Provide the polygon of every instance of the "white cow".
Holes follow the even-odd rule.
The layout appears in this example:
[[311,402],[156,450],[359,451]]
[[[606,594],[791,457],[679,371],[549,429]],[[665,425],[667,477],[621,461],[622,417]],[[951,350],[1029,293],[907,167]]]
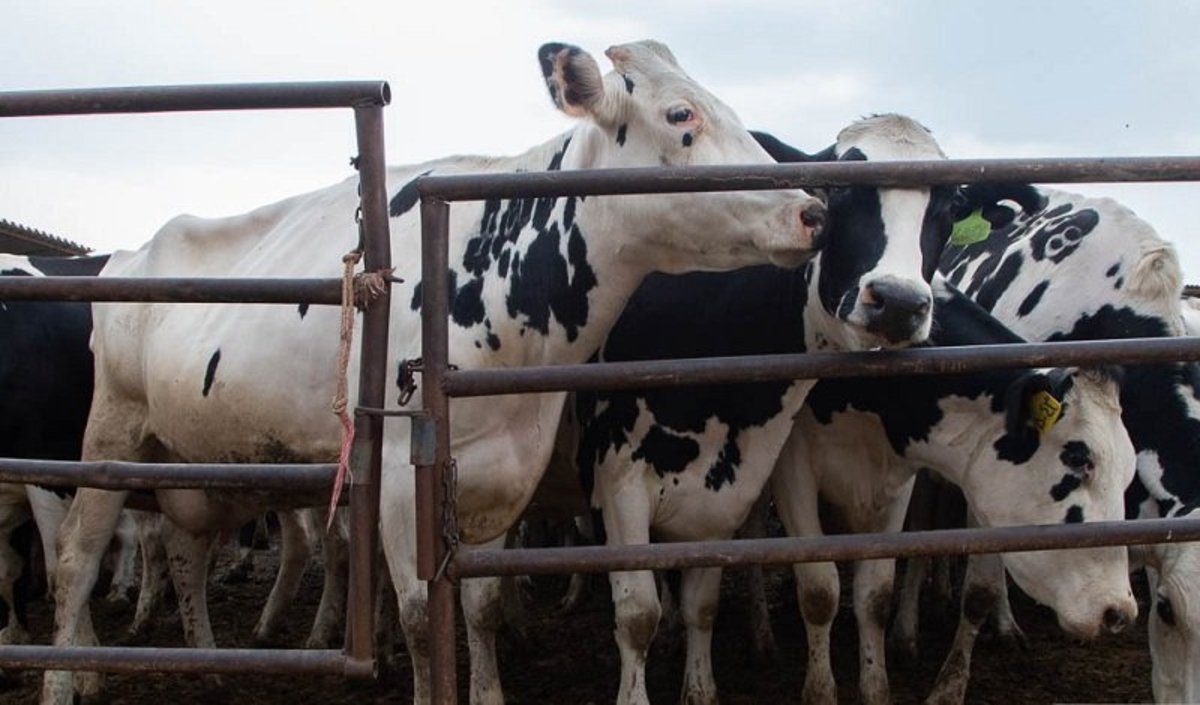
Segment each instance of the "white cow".
[[[1187,308],[1181,308],[1182,275],[1175,249],[1131,210],[1109,198],[1094,198],[1056,189],[1039,188],[1044,206],[1005,223],[998,220],[985,240],[948,250],[939,267],[968,294],[1017,332],[1030,340],[1184,336]],[[1123,420],[1137,453],[1137,476],[1126,493],[1126,517],[1162,517],[1191,515],[1200,501],[1200,366],[1193,362],[1129,366],[1121,391]],[[1153,660],[1152,684],[1156,700],[1163,702],[1200,702],[1200,609],[1195,585],[1200,584],[1200,551],[1195,544],[1169,544],[1133,551],[1134,564],[1145,561],[1153,591],[1149,643]]]
[[[793,266],[814,254],[825,208],[799,191],[498,200],[458,205],[451,210],[451,302],[450,362],[462,369],[582,362],[599,346],[627,299],[647,272],[730,268],[769,261]],[[224,460],[329,462],[338,455],[339,425],[326,406],[333,393],[339,314],[328,308],[122,304],[95,306],[96,391],[83,447],[86,459],[218,461]],[[592,56],[573,46],[548,43],[538,54],[555,105],[580,121],[574,129],[513,158],[457,157],[390,170],[393,260],[404,283],[393,287],[390,353],[395,361],[421,357],[417,195],[413,182],[419,175],[668,165],[766,163],[770,161],[730,109],[685,74],[665,45],[647,40],[608,49],[615,71],[602,76]],[[337,276],[343,254],[356,243],[357,179],[225,219],[175,218],[138,252],[115,254],[104,276]],[[564,400],[562,392],[459,400],[452,405],[451,450],[458,463],[460,527],[466,543],[487,543],[501,536],[523,510],[547,463]],[[158,501],[169,520],[163,530],[189,643],[212,645],[204,597],[206,555],[214,529],[233,529],[268,506],[286,506],[296,499],[243,492],[158,491]],[[429,699],[425,585],[416,579],[414,497],[407,428],[389,424],[385,430],[381,533],[414,668],[416,702]],[[55,644],[94,643],[85,601],[96,574],[98,547],[107,542],[126,492],[82,491],[67,517],[58,573]],[[502,699],[494,665],[473,659],[472,702],[493,703]],[[75,681],[69,673],[47,672],[42,702],[70,703]],[[82,693],[96,692],[100,679],[88,676],[79,682]]]

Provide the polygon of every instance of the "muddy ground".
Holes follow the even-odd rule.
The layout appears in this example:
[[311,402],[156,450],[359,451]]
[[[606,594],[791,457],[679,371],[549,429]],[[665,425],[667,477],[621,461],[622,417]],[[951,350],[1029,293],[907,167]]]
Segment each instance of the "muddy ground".
[[[1012,650],[995,641],[982,641],[976,652],[967,702],[1006,705],[1017,703],[1117,703],[1150,702],[1150,664],[1146,642],[1145,589],[1140,580],[1135,581],[1142,613],[1136,628],[1089,645],[1076,644],[1059,633],[1048,610],[1015,596],[1015,612],[1028,638],[1028,651]],[[582,705],[614,702],[619,667],[606,580],[596,578],[582,607],[567,619],[555,613],[554,602],[565,582],[560,578],[544,578],[534,586],[527,642],[506,641],[501,653],[503,677],[510,705],[542,703]],[[226,676],[221,688],[198,676],[109,676],[107,698],[113,705],[150,705],[222,702],[265,705],[407,703],[411,697],[410,671],[403,651],[400,668],[384,673],[376,683],[356,684],[329,677]],[[780,652],[775,663],[758,663],[750,655],[742,577],[728,573],[714,640],[716,677],[723,705],[799,702],[805,659],[804,636],[788,571],[769,572],[769,595]],[[214,583],[209,592],[216,637],[222,646],[250,647],[250,634],[273,579],[274,553],[259,553],[253,574],[244,583]],[[913,666],[890,666],[894,702],[919,704],[937,673],[955,626],[944,602],[927,595],[923,602],[922,660]],[[855,633],[849,599],[844,597],[835,630],[834,665],[841,703],[857,703]],[[677,703],[684,655],[660,633],[646,674],[653,703]],[[310,566],[284,638],[288,646],[301,647],[320,594],[319,570]],[[39,674],[25,673],[17,686],[0,693],[0,703],[36,703]],[[149,636],[150,645],[178,646],[183,644],[179,618],[166,614]],[[97,621],[103,640],[110,644],[129,620],[126,612],[100,607]],[[38,643],[47,643],[53,612],[44,600],[31,605],[30,626]],[[465,646],[460,632],[460,703],[466,704]]]

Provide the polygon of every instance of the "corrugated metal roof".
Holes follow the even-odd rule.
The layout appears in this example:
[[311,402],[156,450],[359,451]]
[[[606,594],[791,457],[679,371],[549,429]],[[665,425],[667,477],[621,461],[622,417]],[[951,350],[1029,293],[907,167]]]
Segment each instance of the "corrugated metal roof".
[[0,218],[0,252],[22,255],[57,256],[81,255],[91,252],[90,248],[44,232]]

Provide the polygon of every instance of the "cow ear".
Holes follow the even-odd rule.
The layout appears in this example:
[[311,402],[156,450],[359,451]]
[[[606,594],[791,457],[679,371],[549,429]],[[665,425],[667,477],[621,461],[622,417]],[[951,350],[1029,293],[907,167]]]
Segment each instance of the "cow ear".
[[959,191],[962,197],[961,204],[956,204],[956,217],[962,218],[978,210],[982,212],[983,217],[994,227],[1001,227],[1011,221],[1015,215],[1012,209],[1002,205],[1002,201],[1012,201],[1019,205],[1025,213],[1032,214],[1044,209],[1049,199],[1031,184],[1007,183],[978,183],[965,186]]
[[591,55],[574,45],[558,43],[548,43],[541,46],[538,52],[539,63],[551,97],[557,107],[565,113],[574,117],[594,116],[595,110],[604,97],[604,81],[596,62]]
[[773,135],[765,132],[751,130],[751,134],[758,143],[776,162],[785,163],[837,161],[836,145],[832,145],[824,150],[811,155],[783,142]]
[[1061,399],[1054,396],[1052,379],[1042,372],[1029,372],[1011,383],[1005,395],[1006,430],[1008,434],[1019,438],[1030,433],[1044,432],[1053,426],[1061,412]]

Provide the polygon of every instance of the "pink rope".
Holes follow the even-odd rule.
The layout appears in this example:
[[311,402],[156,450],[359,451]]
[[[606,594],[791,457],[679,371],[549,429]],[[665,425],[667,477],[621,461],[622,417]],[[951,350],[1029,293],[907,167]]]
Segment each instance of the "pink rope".
[[355,435],[354,424],[347,411],[348,401],[347,373],[354,326],[354,269],[361,257],[361,252],[356,250],[343,256],[344,272],[342,286],[340,341],[337,374],[337,387],[332,405],[333,412],[338,416],[342,426],[342,436],[338,464],[331,495],[327,518],[326,532],[331,529],[334,519],[335,513],[347,476],[350,472],[349,459]]

